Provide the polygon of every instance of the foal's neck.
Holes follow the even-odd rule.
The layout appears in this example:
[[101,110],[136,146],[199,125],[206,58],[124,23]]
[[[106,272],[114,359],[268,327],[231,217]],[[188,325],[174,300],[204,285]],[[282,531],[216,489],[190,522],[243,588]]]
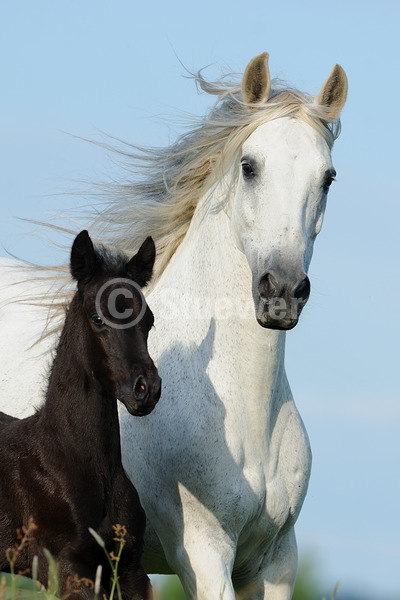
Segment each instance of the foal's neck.
[[81,456],[87,461],[89,457],[102,457],[111,464],[116,457],[120,457],[120,444],[119,427],[116,400],[92,374],[90,338],[87,324],[77,293],[71,303],[60,338],[52,368],[45,403],[42,409],[42,418],[48,426],[57,431],[59,443],[69,447],[71,452]]

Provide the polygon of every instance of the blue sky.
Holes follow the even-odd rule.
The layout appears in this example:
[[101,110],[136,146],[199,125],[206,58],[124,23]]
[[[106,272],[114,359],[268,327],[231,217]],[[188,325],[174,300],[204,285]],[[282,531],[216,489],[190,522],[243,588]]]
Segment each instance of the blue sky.
[[330,194],[324,226],[317,242],[310,270],[313,294],[297,328],[287,335],[287,370],[294,395],[310,436],[313,452],[313,469],[309,491],[297,528],[300,556],[312,552],[318,562],[318,571],[327,597],[339,579],[342,593],[353,590],[380,600],[400,599],[398,571],[400,560],[400,457],[399,328],[398,303],[400,298],[398,161],[399,41],[400,5],[391,1],[282,2],[254,1],[246,4],[236,0],[202,3],[70,0],[2,1],[0,7],[1,92],[0,97],[0,254],[6,256],[4,247],[21,257],[49,263],[62,259],[34,227],[15,218],[47,219],[47,212],[60,212],[86,202],[78,193],[84,181],[102,181],[120,172],[106,152],[73,136],[102,140],[102,131],[138,144],[165,145],[183,129],[179,112],[203,115],[211,103],[186,76],[181,62],[191,70],[209,66],[207,76],[219,76],[220,69],[241,72],[254,54],[269,51],[271,73],[310,93],[317,93],[336,61],[344,67],[349,79],[349,98],[342,117],[342,133],[334,148],[333,157],[338,176]]

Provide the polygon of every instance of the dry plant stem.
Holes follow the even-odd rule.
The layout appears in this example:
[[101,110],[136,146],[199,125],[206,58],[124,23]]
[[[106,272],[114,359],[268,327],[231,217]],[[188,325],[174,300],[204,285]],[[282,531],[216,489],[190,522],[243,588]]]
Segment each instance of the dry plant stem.
[[32,541],[34,532],[37,528],[32,518],[30,518],[27,526],[23,526],[22,529],[17,529],[17,539],[20,540],[20,544],[16,543],[13,547],[7,549],[6,556],[10,566],[11,582],[11,598],[15,598],[16,596],[17,575],[15,573],[15,564],[21,551]]
[[89,531],[104,551],[112,571],[113,577],[112,586],[109,598],[109,600],[113,600],[115,592],[117,589],[118,599],[122,600],[122,596],[118,576],[118,566],[123,549],[125,544],[126,530],[125,526],[118,525],[112,525],[115,533],[114,541],[119,542],[119,548],[117,556],[112,551],[110,554],[106,551],[104,540],[90,527]]

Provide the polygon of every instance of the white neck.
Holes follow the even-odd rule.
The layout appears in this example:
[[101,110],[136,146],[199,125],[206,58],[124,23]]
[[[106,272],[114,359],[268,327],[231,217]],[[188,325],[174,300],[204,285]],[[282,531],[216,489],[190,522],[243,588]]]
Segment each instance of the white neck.
[[[225,210],[211,207],[206,211],[207,201],[207,197],[199,204],[186,237],[148,299],[155,316],[156,352],[162,354],[162,337],[176,340],[185,347],[201,352],[201,358],[196,353],[196,364],[203,364],[214,389],[220,398],[226,398],[225,407],[228,415],[231,406],[236,412],[239,405],[253,422],[254,427],[269,427],[261,415],[268,409],[266,398],[275,399],[275,390],[280,390],[284,369],[285,332],[262,328],[256,321],[251,289],[252,275],[245,256],[235,245],[229,217]],[[222,198],[213,192],[213,206],[218,207]],[[169,335],[165,335],[165,327],[170,328]],[[228,400],[235,395],[235,401]]]

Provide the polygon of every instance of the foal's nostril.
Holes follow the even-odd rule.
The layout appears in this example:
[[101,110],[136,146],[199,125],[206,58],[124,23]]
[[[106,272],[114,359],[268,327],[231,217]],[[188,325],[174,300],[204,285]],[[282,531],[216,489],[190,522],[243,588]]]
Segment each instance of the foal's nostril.
[[133,391],[134,395],[137,400],[142,400],[147,396],[148,390],[148,386],[146,381],[143,376],[139,375],[136,379],[133,385]]
[[293,293],[294,298],[295,298],[305,303],[306,303],[309,297],[311,288],[310,281],[308,277],[307,276],[298,284]]

